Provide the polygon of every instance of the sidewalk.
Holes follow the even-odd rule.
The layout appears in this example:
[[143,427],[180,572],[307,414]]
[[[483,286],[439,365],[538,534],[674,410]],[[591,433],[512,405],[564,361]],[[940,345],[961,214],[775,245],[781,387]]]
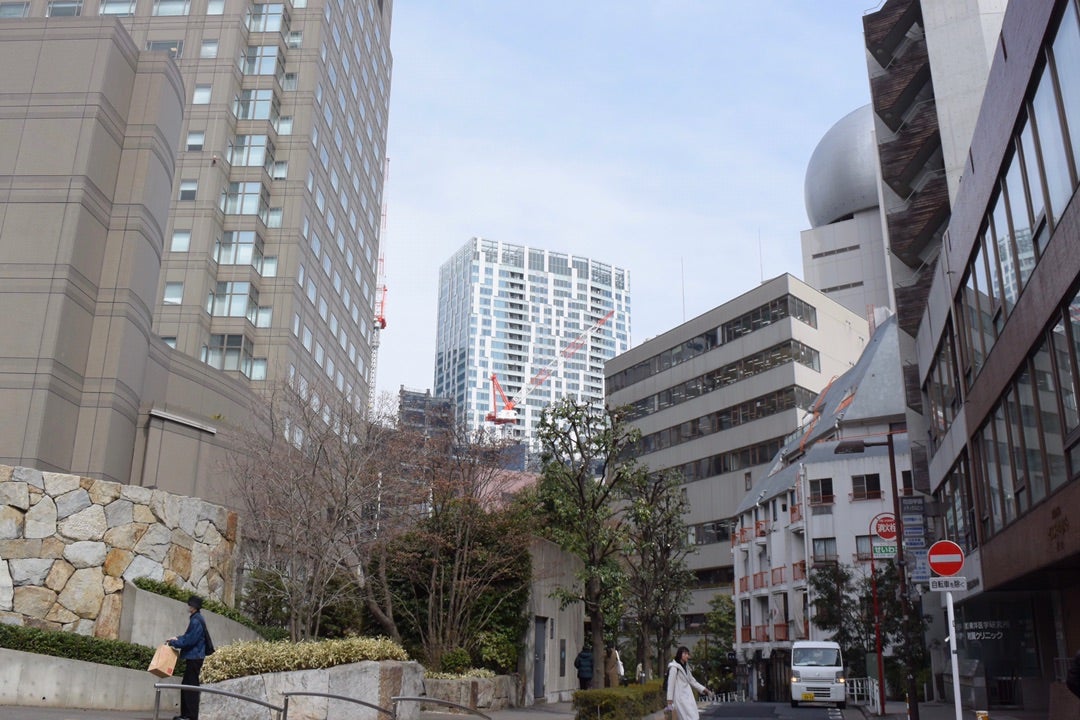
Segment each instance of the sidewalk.
[[[924,702],[919,705],[920,720],[955,720],[956,716],[954,704],[931,702]],[[1047,711],[1035,711],[1015,709],[995,709],[990,712],[989,720],[1047,720],[1048,715]],[[890,720],[906,720],[907,715],[906,703],[895,701],[886,701],[884,717]],[[962,709],[961,720],[976,720],[976,713],[972,710]],[[858,706],[867,718],[876,718],[871,709],[866,706]]]

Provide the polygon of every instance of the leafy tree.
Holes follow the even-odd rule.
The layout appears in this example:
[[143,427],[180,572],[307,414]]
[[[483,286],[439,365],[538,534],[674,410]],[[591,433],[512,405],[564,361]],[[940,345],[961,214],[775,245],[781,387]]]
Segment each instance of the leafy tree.
[[683,519],[687,510],[687,503],[681,491],[681,477],[668,473],[653,477],[645,473],[633,473],[625,493],[627,529],[627,543],[625,549],[625,565],[627,577],[627,610],[635,620],[636,657],[655,660],[642,662],[647,679],[654,677],[654,669],[662,671],[681,612],[688,604],[693,575],[687,568],[685,559],[689,551],[686,541],[687,529]]
[[442,667],[446,657],[460,661],[461,652],[506,667],[505,639],[519,643],[527,623],[524,613],[531,576],[529,523],[512,507],[501,506],[516,476],[499,467],[506,444],[484,435],[449,432],[426,442],[419,467],[431,491],[427,514],[412,530],[386,544],[387,588],[393,598],[403,637],[416,648],[430,667]]
[[[542,468],[538,491],[545,533],[565,550],[578,556],[583,562],[579,587],[559,589],[564,603],[582,601],[591,628],[594,659],[605,655],[605,597],[621,585],[621,568],[616,561],[626,545],[625,500],[626,487],[645,471],[637,466],[628,453],[641,435],[625,421],[623,410],[597,409],[586,403],[567,397],[545,409],[536,433],[542,447]],[[594,683],[604,675],[594,673]]]
[[729,594],[717,594],[709,602],[710,609],[705,616],[705,638],[699,640],[694,653],[699,659],[697,664],[706,669],[705,677],[711,681],[704,684],[714,689],[721,687],[720,678],[720,669],[729,666],[727,655],[733,650],[736,626],[734,601]]
[[852,566],[844,564],[826,564],[813,569],[809,577],[813,595],[813,623],[821,629],[832,633],[832,640],[839,644],[850,667],[863,668],[873,635],[873,618],[867,615],[860,579]]

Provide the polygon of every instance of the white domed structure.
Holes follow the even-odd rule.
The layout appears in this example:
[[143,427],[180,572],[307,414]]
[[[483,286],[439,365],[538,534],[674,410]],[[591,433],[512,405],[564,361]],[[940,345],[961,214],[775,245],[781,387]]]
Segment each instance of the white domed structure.
[[846,115],[828,130],[815,149],[807,167],[804,189],[806,211],[812,227],[816,228],[850,217],[857,212],[878,206],[877,151],[872,110],[869,104]]

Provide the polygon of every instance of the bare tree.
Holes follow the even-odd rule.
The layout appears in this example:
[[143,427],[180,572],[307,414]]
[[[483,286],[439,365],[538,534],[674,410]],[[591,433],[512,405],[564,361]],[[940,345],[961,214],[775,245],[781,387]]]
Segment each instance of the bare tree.
[[277,385],[255,409],[253,426],[235,430],[227,466],[244,510],[245,562],[259,580],[258,592],[268,593],[287,613],[290,635],[295,641],[319,636],[319,618],[328,607],[349,595],[361,593],[388,635],[399,638],[393,619],[393,606],[377,596],[366,574],[380,539],[396,532],[415,515],[419,489],[405,478],[400,470],[409,446],[387,422],[374,422],[365,417],[359,405],[332,388],[296,383]]

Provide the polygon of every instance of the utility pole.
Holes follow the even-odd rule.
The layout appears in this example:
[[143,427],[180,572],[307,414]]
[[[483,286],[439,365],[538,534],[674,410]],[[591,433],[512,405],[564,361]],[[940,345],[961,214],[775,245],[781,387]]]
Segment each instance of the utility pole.
[[903,628],[903,645],[908,713],[909,720],[920,720],[917,685],[912,666],[910,645],[912,639],[910,634],[912,611],[907,582],[906,558],[903,547],[903,522],[900,510],[899,487],[897,476],[894,442],[894,432],[906,431],[906,424],[900,423],[902,427],[894,429],[891,425],[887,438],[887,445],[890,468],[890,474],[898,543],[897,552],[898,582],[902,612]]

